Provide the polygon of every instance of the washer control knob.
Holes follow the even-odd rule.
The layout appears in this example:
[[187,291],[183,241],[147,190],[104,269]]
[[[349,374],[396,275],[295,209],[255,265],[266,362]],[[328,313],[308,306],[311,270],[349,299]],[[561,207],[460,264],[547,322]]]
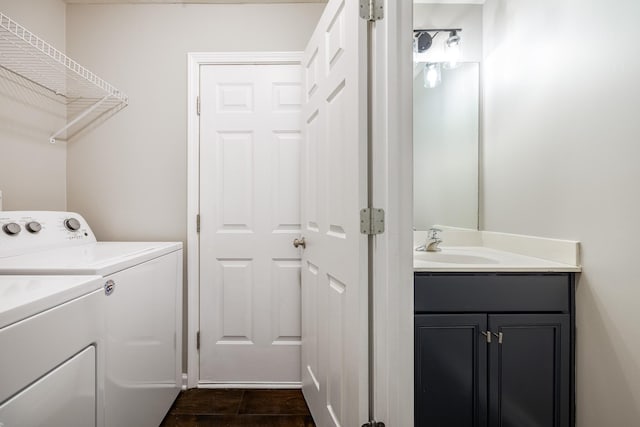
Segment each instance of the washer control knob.
[[73,231],[74,232],[79,230],[81,226],[80,221],[75,218],[69,218],[64,221],[64,225],[69,231]]
[[10,223],[3,225],[2,229],[6,234],[11,235],[16,235],[20,233],[21,229],[20,225],[16,223]]
[[25,226],[26,230],[31,233],[37,233],[41,231],[42,227],[40,223],[35,221],[30,221],[32,222],[28,222]]

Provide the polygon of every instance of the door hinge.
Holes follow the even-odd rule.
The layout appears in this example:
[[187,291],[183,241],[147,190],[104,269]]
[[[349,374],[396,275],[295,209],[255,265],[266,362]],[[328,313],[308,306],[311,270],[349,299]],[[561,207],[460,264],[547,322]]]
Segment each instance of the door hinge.
[[201,225],[200,214],[197,214],[196,221],[196,229],[197,233],[200,233],[201,227]]
[[362,427],[385,427],[385,424],[382,422],[372,421],[370,421],[362,425]]
[[385,229],[385,213],[383,209],[371,208],[365,208],[360,211],[361,231],[362,234],[375,235],[384,233]]
[[384,15],[384,0],[360,0],[360,17],[368,21],[375,21],[383,19]]
[[199,350],[200,350],[200,331],[197,331],[196,334],[196,349]]
[[196,99],[197,115],[200,116],[201,112],[201,107],[200,98],[198,95]]

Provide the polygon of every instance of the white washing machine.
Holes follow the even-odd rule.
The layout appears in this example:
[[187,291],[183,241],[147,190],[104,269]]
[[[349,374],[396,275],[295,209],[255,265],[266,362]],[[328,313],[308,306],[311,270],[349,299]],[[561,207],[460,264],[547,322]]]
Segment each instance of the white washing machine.
[[104,294],[102,278],[95,276],[0,276],[0,427],[42,427],[49,426],[82,427],[103,426],[103,411],[102,407],[103,377]]
[[40,211],[28,212],[0,212],[0,275],[98,275],[103,277],[107,297],[103,299],[105,304],[105,382],[104,403],[105,423],[106,427],[158,427],[181,388],[182,301],[182,244],[178,242],[98,242],[86,221],[77,213]]

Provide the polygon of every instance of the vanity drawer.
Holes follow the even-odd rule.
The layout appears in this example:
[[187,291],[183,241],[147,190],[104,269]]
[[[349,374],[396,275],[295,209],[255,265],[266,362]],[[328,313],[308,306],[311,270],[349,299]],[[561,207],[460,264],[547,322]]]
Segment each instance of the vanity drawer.
[[571,279],[569,274],[491,274],[477,273],[461,274],[415,273],[414,278],[415,313],[429,312],[433,313],[446,312],[568,312],[570,308],[570,291]]

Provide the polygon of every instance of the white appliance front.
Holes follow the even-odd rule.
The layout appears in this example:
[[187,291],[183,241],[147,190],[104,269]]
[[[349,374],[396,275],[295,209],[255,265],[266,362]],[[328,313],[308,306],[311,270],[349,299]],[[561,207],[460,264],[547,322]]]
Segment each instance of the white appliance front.
[[103,279],[99,277],[73,276],[0,276],[0,365],[0,426],[21,426],[30,427],[59,426],[72,427],[103,426],[104,354],[104,303]]
[[[171,242],[97,242],[88,224],[79,214],[64,212],[1,212],[0,217],[0,248],[14,246],[18,254],[8,249],[0,249],[0,274],[95,274],[103,277],[108,296],[105,300],[106,337],[105,388],[105,423],[107,427],[140,426],[158,427],[181,388],[182,378],[181,348],[182,338],[182,243]],[[7,224],[14,224],[11,231],[19,231],[14,234],[6,233]],[[37,232],[28,231],[35,221]]]
[[180,391],[182,378],[181,367],[181,306],[181,297],[177,295],[183,288],[176,285],[182,283],[182,251],[179,250],[104,277],[112,293],[107,299],[106,310],[106,390],[105,395],[106,423],[107,427],[138,426],[158,427]]
[[14,426],[43,427],[47,426],[82,427],[96,426],[96,351],[94,346],[90,346],[53,370],[45,376],[0,406],[0,426]]

